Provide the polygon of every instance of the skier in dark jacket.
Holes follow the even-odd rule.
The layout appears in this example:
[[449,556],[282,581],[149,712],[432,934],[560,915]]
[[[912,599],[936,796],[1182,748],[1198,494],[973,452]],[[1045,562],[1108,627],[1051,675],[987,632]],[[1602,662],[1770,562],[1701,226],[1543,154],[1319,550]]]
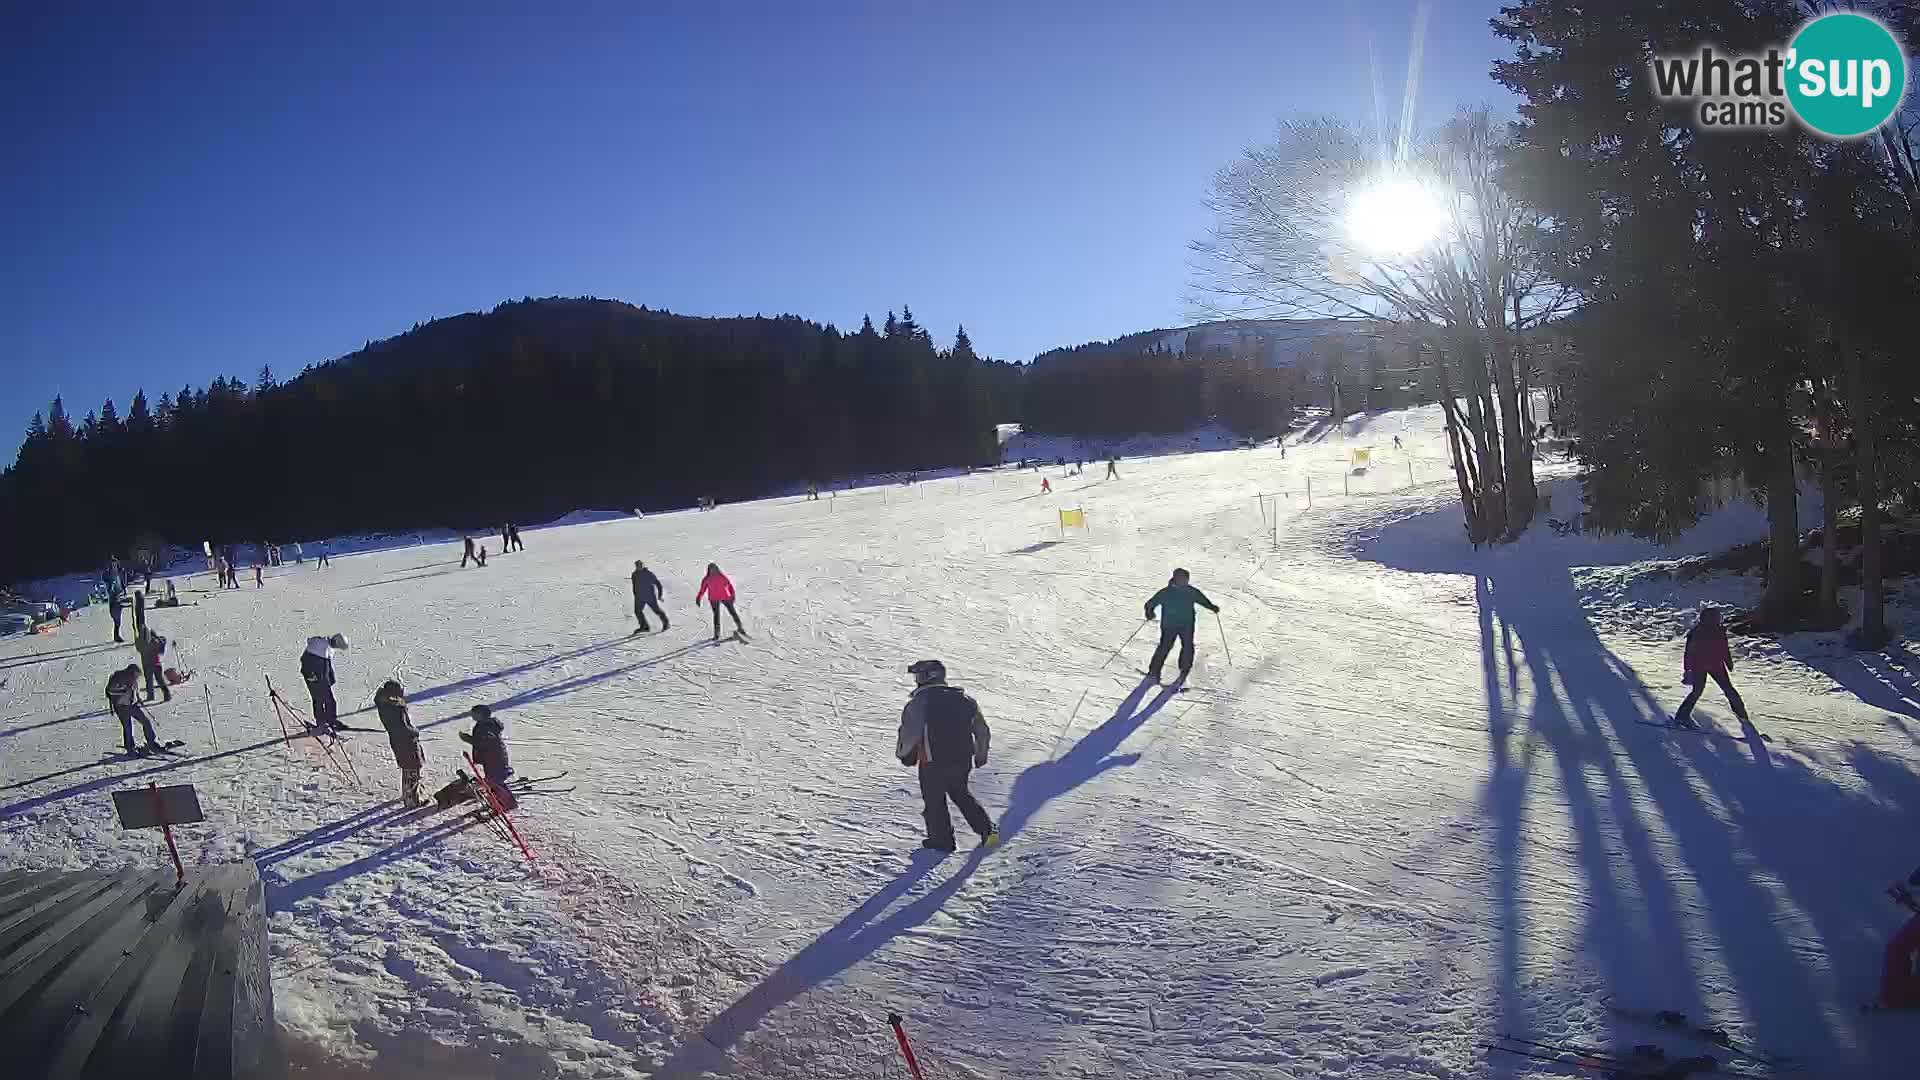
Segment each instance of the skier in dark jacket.
[[145,700],[152,701],[156,684],[163,695],[162,702],[171,702],[171,687],[165,678],[162,657],[167,647],[167,639],[150,628],[136,640],[136,647],[140,657],[140,664],[145,676]]
[[947,804],[950,799],[987,848],[1000,839],[995,825],[968,789],[969,771],[988,762],[990,731],[976,702],[962,691],[947,684],[943,662],[923,659],[908,667],[917,685],[902,714],[895,756],[905,765],[917,767],[926,829],[925,848],[946,852],[955,850],[955,836]]
[[[129,754],[140,754],[144,752],[156,752],[161,749],[150,719],[136,699],[141,671],[140,665],[131,664],[114,673],[106,683],[105,694],[111,709],[122,725],[124,750]],[[145,740],[144,750],[137,748],[133,739],[132,724],[135,719],[139,719]]]
[[661,621],[663,632],[669,628],[669,620],[660,603],[664,595],[664,588],[658,577],[646,567],[643,561],[637,559],[631,578],[635,615],[639,623],[636,633],[644,633],[650,630],[645,611],[650,608]]
[[461,568],[465,568],[469,560],[476,560],[476,549],[474,541],[471,536],[463,536],[463,542],[464,546],[462,559],[460,564]]
[[1199,590],[1189,584],[1189,574],[1185,569],[1175,568],[1168,585],[1148,600],[1145,606],[1145,618],[1150,622],[1159,608],[1162,626],[1161,637],[1146,673],[1157,683],[1161,681],[1164,662],[1176,640],[1180,642],[1179,677],[1183,681],[1190,673],[1194,660],[1195,606],[1203,606],[1216,613],[1220,610]]
[[505,550],[520,551],[524,551],[524,543],[521,537],[520,530],[517,525],[510,524],[508,527],[509,538],[509,547]]
[[347,650],[350,644],[343,634],[336,633],[330,636],[314,636],[309,638],[300,661],[302,675],[312,699],[314,726],[322,734],[336,731],[341,726],[337,718],[337,705],[333,690],[335,675],[332,656],[334,650]]
[[108,602],[109,613],[113,626],[114,643],[124,643],[121,626],[123,609],[125,605],[123,594],[119,590],[109,591]]
[[1708,677],[1712,678],[1722,690],[1736,716],[1743,721],[1749,719],[1743,700],[1730,681],[1730,670],[1733,663],[1725,630],[1717,608],[1707,605],[1700,610],[1696,623],[1687,634],[1683,660],[1683,680],[1692,688],[1675,714],[1673,724],[1679,727],[1695,727],[1690,714],[1704,690]]
[[481,779],[492,788],[495,796],[504,809],[512,810],[517,803],[506,784],[513,774],[504,740],[504,725],[493,716],[491,708],[485,705],[475,705],[471,711],[473,722],[472,732],[459,732],[460,739],[472,745],[473,760],[482,773]]
[[404,806],[410,809],[423,805],[420,788],[423,759],[419,733],[411,723],[403,686],[397,680],[389,680],[381,686],[373,701],[382,725],[388,733],[396,764],[401,771],[401,798]]

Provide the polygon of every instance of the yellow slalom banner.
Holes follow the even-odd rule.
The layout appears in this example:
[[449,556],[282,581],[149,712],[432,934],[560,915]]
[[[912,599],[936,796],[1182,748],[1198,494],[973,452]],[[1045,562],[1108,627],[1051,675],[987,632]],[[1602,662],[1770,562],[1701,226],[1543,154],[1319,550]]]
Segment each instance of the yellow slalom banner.
[[1059,521],[1062,529],[1070,527],[1086,528],[1085,514],[1083,509],[1074,509],[1070,510],[1062,509],[1059,513]]
[[1367,448],[1353,448],[1351,452],[1353,467],[1357,469],[1365,467],[1369,464],[1371,447]]

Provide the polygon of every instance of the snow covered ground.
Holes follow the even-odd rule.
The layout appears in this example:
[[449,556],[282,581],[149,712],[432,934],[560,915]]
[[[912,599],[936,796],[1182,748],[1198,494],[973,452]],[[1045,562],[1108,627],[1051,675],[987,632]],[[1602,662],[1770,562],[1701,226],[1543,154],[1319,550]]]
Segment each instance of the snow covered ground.
[[[99,688],[132,650],[114,647],[98,607],[55,634],[0,642],[0,868],[157,863],[158,839],[117,830],[107,793],[146,780],[198,784],[210,819],[179,834],[189,861],[254,858],[270,885],[276,1002],[303,1076],[904,1076],[884,1015],[900,1010],[931,1077],[1507,1077],[1534,1073],[1479,1044],[1505,1031],[1557,1042],[1702,1050],[1609,1014],[1604,999],[1710,1018],[1755,1045],[1815,1063],[1814,1077],[1897,1077],[1911,1064],[1913,1017],[1859,1014],[1897,912],[1879,889],[1912,868],[1920,786],[1920,666],[1888,653],[1872,687],[1843,685],[1787,656],[1741,664],[1735,675],[1769,741],[1672,733],[1642,724],[1678,703],[1679,643],[1620,612],[1603,569],[1655,553],[1626,543],[1540,532],[1495,552],[1467,548],[1430,418],[1372,419],[1374,456],[1366,476],[1349,475],[1350,441],[1121,461],[1119,480],[1003,472],[848,494],[526,531],[527,551],[461,570],[457,543],[395,548],[269,571],[264,589],[220,592],[194,577],[183,609],[153,615],[197,677],[154,715],[189,756],[164,762],[101,762],[119,738]],[[458,818],[396,819],[396,776],[382,735],[349,736],[360,791],[303,739],[283,747],[262,677],[298,693],[297,657],[308,634],[341,631],[354,641],[340,661],[342,710],[359,710],[387,676],[409,688],[434,787],[452,775],[469,706],[495,706],[522,776],[568,773],[517,815],[540,867]],[[890,757],[909,662],[931,655],[980,700],[995,730],[993,758],[973,784],[1008,838],[995,854],[914,859],[920,824],[912,774]],[[1138,685],[1151,642],[1139,606],[1178,564],[1224,609],[1200,626],[1201,665],[1187,694]],[[752,642],[714,645],[690,594],[708,560],[733,575]],[[671,631],[632,638],[626,575],[641,557],[667,581]],[[1716,544],[1760,536],[1761,517],[1735,506],[1690,540]],[[1054,510],[1078,506],[1092,529],[1060,533]],[[1704,715],[1738,733],[1713,692]]]

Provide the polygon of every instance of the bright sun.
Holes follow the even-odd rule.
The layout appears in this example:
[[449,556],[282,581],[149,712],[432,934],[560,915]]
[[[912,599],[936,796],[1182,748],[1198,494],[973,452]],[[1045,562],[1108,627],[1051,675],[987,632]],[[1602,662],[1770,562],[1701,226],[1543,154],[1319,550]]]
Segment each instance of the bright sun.
[[1420,250],[1441,234],[1446,222],[1446,214],[1431,192],[1410,177],[1391,177],[1376,182],[1354,193],[1349,200],[1346,218],[1346,230],[1363,252],[1377,256],[1405,256]]

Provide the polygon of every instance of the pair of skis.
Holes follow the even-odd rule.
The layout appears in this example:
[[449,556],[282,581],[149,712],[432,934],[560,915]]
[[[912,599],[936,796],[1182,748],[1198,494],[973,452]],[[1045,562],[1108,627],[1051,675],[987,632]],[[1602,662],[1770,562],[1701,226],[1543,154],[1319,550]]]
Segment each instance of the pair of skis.
[[1648,1025],[1657,1029],[1710,1043],[1728,1054],[1745,1062],[1771,1069],[1789,1071],[1804,1068],[1804,1063],[1792,1056],[1764,1054],[1734,1039],[1723,1028],[1693,1021],[1681,1012],[1669,1010],[1643,1010],[1608,1003],[1608,1011],[1621,1018]]
[[104,752],[103,757],[109,760],[131,759],[157,756],[182,757],[187,756],[174,752],[185,745],[184,740],[175,739],[130,751],[125,750]]
[[[1747,741],[1746,736],[1725,731],[1715,727],[1702,724],[1683,725],[1668,721],[1660,721],[1637,719],[1637,723],[1676,732],[1683,732],[1738,741]],[[1772,736],[1761,733],[1760,738],[1766,742],[1772,742]]]

